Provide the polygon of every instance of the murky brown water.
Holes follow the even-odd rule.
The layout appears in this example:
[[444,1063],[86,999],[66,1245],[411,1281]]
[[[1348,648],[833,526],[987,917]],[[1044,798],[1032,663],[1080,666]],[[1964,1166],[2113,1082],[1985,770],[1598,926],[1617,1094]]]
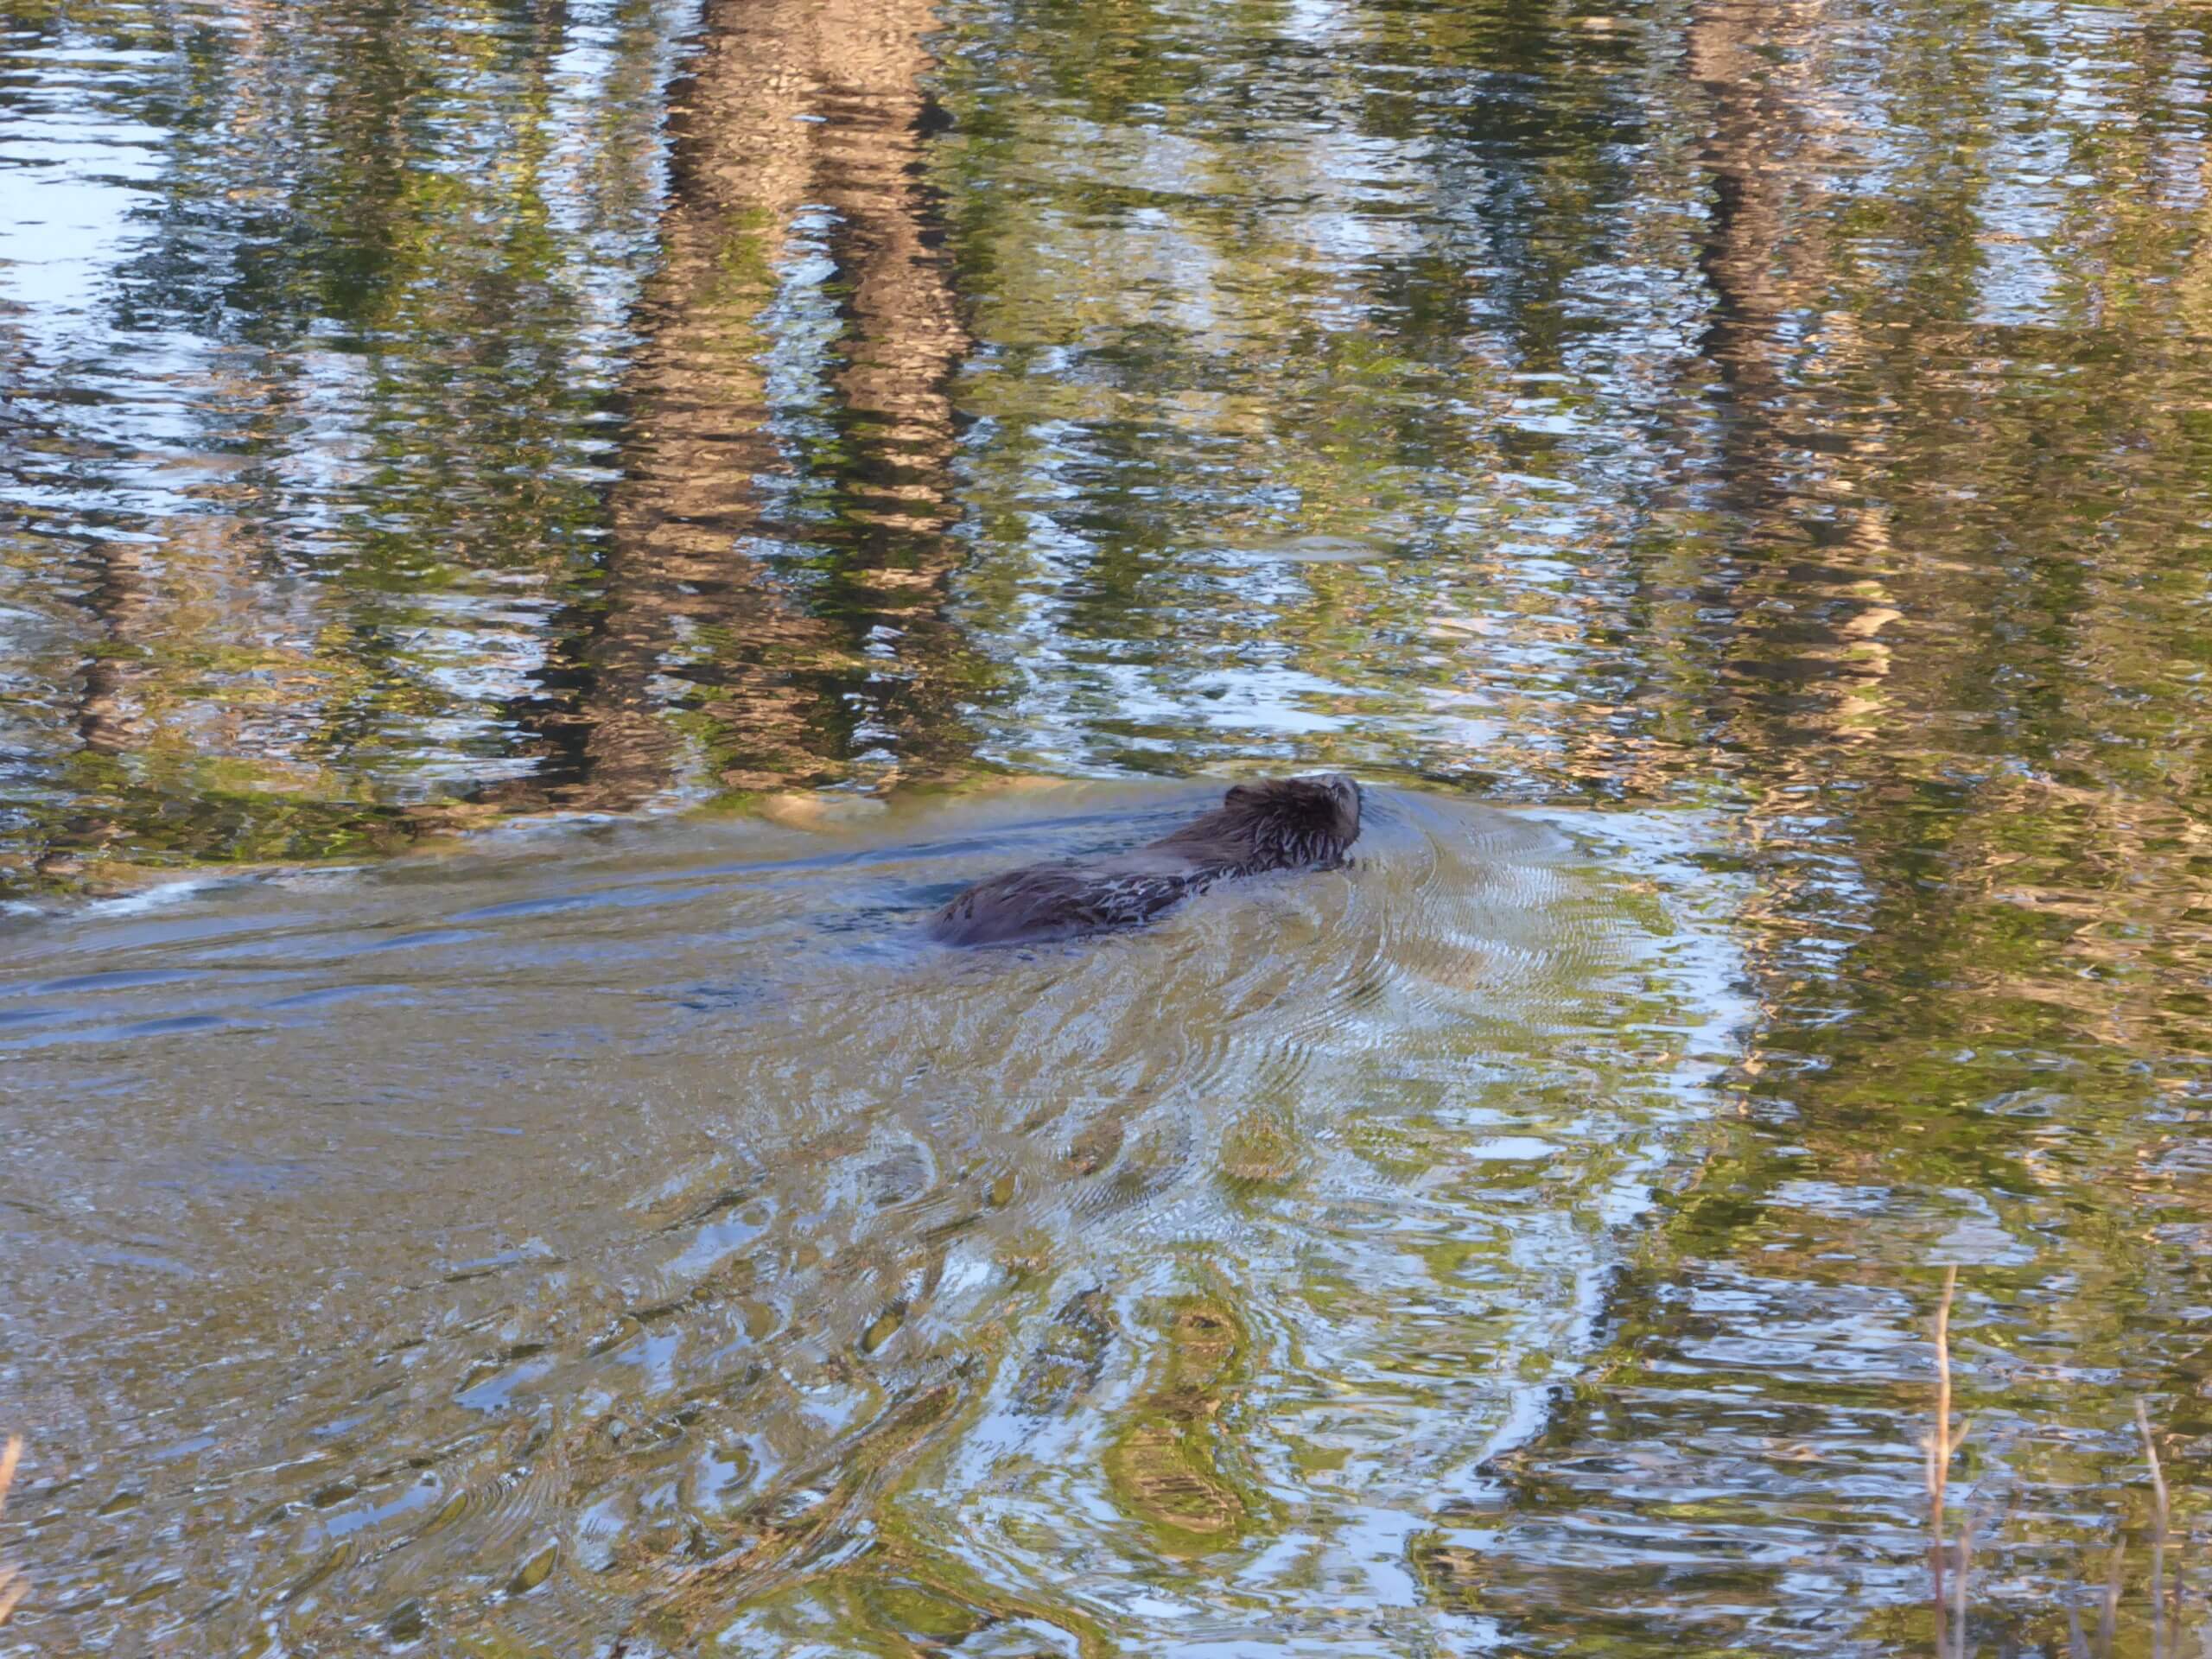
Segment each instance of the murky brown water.
[[[1116,1628],[1144,1643],[1225,1638],[1255,1617],[1303,1626],[1317,1594],[1373,1605],[1359,1626],[1423,1630],[1406,1546],[1440,1495],[1486,1490],[1483,1456],[1534,1431],[1545,1390],[1586,1358],[1620,1241],[1700,1133],[1697,1090],[1728,1047],[1730,959],[1669,827],[1610,817],[1558,826],[1416,796],[1378,799],[1358,870],[1211,895],[1147,935],[1024,954],[944,952],[916,940],[916,906],[1007,855],[1084,849],[1192,796],[1084,785],[1033,797],[1021,812],[904,812],[810,832],[747,825],[545,832],[433,864],[251,885],[31,935],[3,1014],[15,1086],[48,1106],[19,1130],[22,1300],[56,1361],[19,1376],[24,1408],[55,1443],[89,1449],[41,1543],[83,1563],[70,1600],[128,1586],[139,1610],[86,1615],[88,1626],[197,1630],[213,1649],[369,1642],[395,1617],[454,1639],[491,1628],[563,1649],[622,1630],[675,1642],[734,1623],[737,1651],[1022,1615],[1052,1644]],[[561,1571],[531,1598],[513,1586],[550,1549]],[[1219,1603],[1222,1562],[1237,1561],[1237,1615]]]
[[[1936,1269],[1961,1267],[1955,1357],[1974,1433],[1954,1477],[1982,1651],[2068,1652],[2067,1602],[2095,1616],[2120,1543],[2118,1651],[2152,1654],[2144,1403],[2173,1486],[2188,1640],[2202,1624],[2212,1308],[2212,23],[2188,7],[1706,0],[1649,4],[373,0],[0,0],[0,1421],[34,1443],[0,1537],[35,1587],[0,1640],[54,1653],[1408,1654],[1928,1651],[1921,1434]],[[1215,893],[1141,935],[1027,954],[933,951],[914,924],[959,882],[1014,861],[1139,841],[1236,775],[1349,769],[1374,804],[1357,868]]]

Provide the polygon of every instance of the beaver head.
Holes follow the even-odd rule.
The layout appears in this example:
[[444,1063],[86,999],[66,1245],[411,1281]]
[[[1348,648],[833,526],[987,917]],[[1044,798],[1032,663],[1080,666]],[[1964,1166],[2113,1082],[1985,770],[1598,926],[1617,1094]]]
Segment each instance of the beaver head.
[[1357,782],[1342,774],[1332,773],[1235,785],[1227,791],[1221,806],[1168,836],[1158,844],[1188,851],[1203,861],[1250,871],[1333,865],[1360,834],[1363,798]]

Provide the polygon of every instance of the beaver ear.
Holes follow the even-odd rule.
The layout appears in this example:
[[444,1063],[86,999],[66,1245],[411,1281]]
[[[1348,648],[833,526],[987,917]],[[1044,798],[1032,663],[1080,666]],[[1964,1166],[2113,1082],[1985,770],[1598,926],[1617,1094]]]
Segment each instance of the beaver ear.
[[1249,785],[1238,785],[1230,787],[1225,793],[1224,798],[1224,805],[1259,800],[1262,791]]

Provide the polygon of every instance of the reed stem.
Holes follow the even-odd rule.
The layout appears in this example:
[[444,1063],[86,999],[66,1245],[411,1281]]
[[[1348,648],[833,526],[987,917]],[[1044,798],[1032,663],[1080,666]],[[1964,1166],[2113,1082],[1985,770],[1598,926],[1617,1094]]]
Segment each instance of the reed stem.
[[[1971,1542],[1961,1537],[1957,1576],[1949,1596],[1946,1595],[1945,1561],[1948,1550],[1944,1534],[1949,1461],[1967,1437],[1968,1425],[1961,1424],[1955,1434],[1951,1431],[1952,1377],[1948,1344],[1951,1312],[1955,1294],[1957,1267],[1946,1267],[1942,1294],[1936,1313],[1934,1336],[1937,1371],[1937,1389],[1933,1427],[1925,1444],[1924,1482],[1929,1502],[1929,1558],[1936,1638],[1936,1659],[1964,1658],[1966,1574]],[[1956,1623],[1956,1647],[1946,1640],[1948,1628]]]
[[[0,1562],[0,1625],[6,1624],[29,1586],[18,1569]],[[0,1514],[4,1514],[5,1502],[19,1462],[22,1444],[20,1437],[11,1435],[0,1452]]]

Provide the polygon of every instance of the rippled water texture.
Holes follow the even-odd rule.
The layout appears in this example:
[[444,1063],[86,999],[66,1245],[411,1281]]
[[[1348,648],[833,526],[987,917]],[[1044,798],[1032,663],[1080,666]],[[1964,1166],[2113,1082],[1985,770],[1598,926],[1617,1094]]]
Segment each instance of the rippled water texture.
[[[34,1585],[0,1649],[125,1654],[1389,1655],[1931,1651],[1922,1456],[1939,1269],[1959,1266],[1953,1529],[1974,1537],[1969,1629],[1982,1651],[2059,1654],[2115,1584],[2117,1653],[2154,1653],[2145,1410],[2171,1486],[2187,1642],[2208,1622],[2202,1483],[2212,1449],[2212,23],[2196,8],[1916,1],[580,0],[0,0],[0,1425],[32,1440],[0,1537]],[[1018,861],[1125,847],[1205,806],[1228,779],[1328,767],[1364,780],[1371,817],[1351,869],[1220,888],[1138,934],[1024,952],[933,950],[917,924],[961,883]]]

